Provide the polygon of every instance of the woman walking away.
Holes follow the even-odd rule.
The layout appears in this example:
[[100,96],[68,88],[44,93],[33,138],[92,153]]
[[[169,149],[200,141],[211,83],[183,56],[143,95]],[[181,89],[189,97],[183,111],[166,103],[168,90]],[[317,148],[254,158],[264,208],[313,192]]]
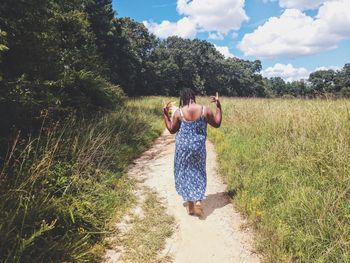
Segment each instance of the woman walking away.
[[175,185],[177,193],[182,196],[183,200],[187,202],[187,206],[188,214],[192,215],[196,214],[199,216],[203,215],[202,201],[205,194],[207,178],[206,177],[206,150],[205,145],[207,133],[207,123],[216,128],[220,127],[222,118],[222,114],[221,105],[219,101],[218,94],[210,97],[210,101],[216,104],[216,111],[215,116],[209,107],[197,104],[194,92],[190,89],[184,89],[180,95],[180,108],[174,112],[173,118],[169,117],[170,102],[164,105],[163,110],[163,114],[166,126],[170,133],[176,133],[176,140],[174,166]]

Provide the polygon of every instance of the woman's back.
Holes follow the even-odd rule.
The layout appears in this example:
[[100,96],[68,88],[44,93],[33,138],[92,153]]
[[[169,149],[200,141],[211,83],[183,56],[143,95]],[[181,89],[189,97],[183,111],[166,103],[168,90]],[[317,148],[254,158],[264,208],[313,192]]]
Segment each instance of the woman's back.
[[197,104],[189,104],[191,105],[187,105],[179,109],[181,110],[183,115],[182,117],[187,121],[194,121],[199,119],[203,114],[204,117],[204,106]]
[[180,113],[180,117],[181,123],[180,127],[177,133],[176,140],[177,144],[188,144],[187,147],[191,147],[191,143],[201,141],[204,146],[207,134],[207,124],[204,113],[204,106],[194,104],[196,105],[189,105],[185,107],[179,109]]

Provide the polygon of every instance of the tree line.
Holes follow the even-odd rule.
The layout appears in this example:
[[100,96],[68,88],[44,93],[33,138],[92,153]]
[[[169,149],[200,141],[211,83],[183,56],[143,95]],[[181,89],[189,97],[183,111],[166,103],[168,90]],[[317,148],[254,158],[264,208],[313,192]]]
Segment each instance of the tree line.
[[350,96],[350,63],[338,71],[330,70],[320,70],[310,74],[309,79],[287,83],[279,77],[267,79],[260,74],[262,68],[260,60],[250,61],[237,58],[226,58],[209,42],[197,39],[191,40],[173,36],[166,39],[160,39],[148,31],[144,25],[126,17],[118,18],[110,0],[19,0],[15,1],[3,0],[0,4],[0,103],[2,131],[8,132],[13,126],[24,130],[35,126],[36,121],[49,114],[54,120],[73,112],[82,116],[88,116],[102,110],[112,110],[119,105],[125,96],[158,95],[166,95],[177,96],[180,90],[185,87],[194,89],[198,94],[212,94],[216,91],[225,96],[267,97],[292,96],[313,97],[328,93],[338,96]]
[[278,77],[274,77],[269,79],[265,79],[265,84],[267,92],[270,96],[285,97],[283,96],[302,97],[312,98],[319,97],[327,96],[334,97],[341,97],[350,98],[350,63],[346,63],[344,67],[338,70],[328,69],[317,70],[317,71],[311,73],[307,79],[298,80],[290,82],[285,82],[282,78]]

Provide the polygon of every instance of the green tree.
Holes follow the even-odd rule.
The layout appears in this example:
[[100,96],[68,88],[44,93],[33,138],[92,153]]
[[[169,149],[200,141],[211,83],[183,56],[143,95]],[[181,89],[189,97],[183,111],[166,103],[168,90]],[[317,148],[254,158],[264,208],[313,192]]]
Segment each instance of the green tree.
[[334,80],[335,85],[335,89],[338,93],[339,91],[340,96],[346,97],[350,97],[350,63],[348,63],[344,65],[344,66],[341,70],[337,71]]
[[310,75],[308,80],[311,84],[312,88],[315,92],[316,94],[331,93],[335,92],[335,87],[334,83],[335,71],[331,69],[329,70],[319,70],[312,73]]
[[309,84],[304,80],[296,80],[298,81],[293,81],[289,83],[286,83],[286,87],[285,94],[291,95],[295,97],[300,97],[313,96],[314,94],[310,84]]
[[253,62],[236,58],[229,58],[223,61],[222,73],[220,77],[222,82],[223,94],[230,96],[256,96],[260,97],[265,96],[265,92],[263,80],[260,74],[261,68],[261,63],[259,60],[253,61]]
[[153,69],[155,73],[155,76],[152,83],[156,88],[155,89],[157,93],[172,95],[177,95],[182,88],[186,87],[194,89],[199,94],[210,94],[221,89],[221,85],[219,75],[221,71],[223,56],[216,50],[214,46],[206,41],[195,39],[194,40],[184,39],[177,37],[170,37],[160,42],[151,56],[151,60],[153,64]]
[[280,77],[273,77],[269,79],[270,85],[273,91],[277,96],[281,96],[286,93],[286,84],[284,80]]
[[116,13],[113,9],[111,0],[87,0],[85,9],[89,19],[91,26],[92,30],[96,37],[96,44],[98,48],[102,55],[103,59],[108,59],[111,46],[112,45],[114,30],[112,21],[115,17]]
[[91,30],[90,23],[84,10],[85,0],[64,1],[54,0],[15,1],[5,0],[0,3],[0,28],[7,33],[7,44],[8,50],[2,54],[2,60],[0,66],[0,71],[3,79],[0,93],[1,101],[1,111],[2,131],[8,132],[11,127],[15,127],[25,131],[41,124],[40,116],[43,110],[49,111],[52,118],[60,118],[74,111],[79,114],[89,115],[104,108],[112,108],[121,95],[120,89],[109,84],[105,79],[102,73],[104,68],[102,61],[97,52],[94,35]]
[[115,67],[119,83],[124,87],[127,94],[134,96],[137,95],[152,95],[152,89],[149,84],[150,78],[153,69],[151,64],[149,63],[151,55],[158,43],[158,41],[154,35],[150,33],[144,25],[129,18],[121,18],[116,21],[120,24],[122,31],[122,36],[124,39],[124,48],[119,56],[120,60],[120,67]]

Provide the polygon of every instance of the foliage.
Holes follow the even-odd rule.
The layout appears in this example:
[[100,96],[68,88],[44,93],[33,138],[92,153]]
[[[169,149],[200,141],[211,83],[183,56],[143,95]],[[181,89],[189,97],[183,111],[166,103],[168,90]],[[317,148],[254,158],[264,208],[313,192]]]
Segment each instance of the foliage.
[[159,42],[150,56],[151,76],[153,77],[147,81],[152,89],[150,94],[161,94],[177,96],[180,90],[186,87],[192,88],[198,94],[212,94],[218,91],[222,94],[226,95],[245,96],[264,96],[261,76],[257,73],[261,70],[261,65],[260,61],[249,62],[236,58],[225,59],[216,49],[213,44],[197,39],[192,40],[175,37],[171,37]]
[[109,230],[109,224],[112,217],[122,215],[133,198],[131,193],[132,183],[122,176],[130,161],[147,148],[154,138],[158,136],[163,128],[159,117],[160,111],[154,110],[161,105],[161,99],[129,101],[126,108],[115,113],[106,114],[92,120],[78,120],[72,117],[52,127],[42,129],[38,137],[23,138],[19,133],[15,138],[3,166],[0,169],[1,188],[0,193],[0,232],[1,262],[72,262],[95,261],[96,255],[90,249],[102,239]]
[[[7,35],[6,32],[0,30],[0,62],[1,64],[1,60],[2,54],[1,53],[6,51],[8,50],[6,38]],[[2,75],[0,75],[0,82],[2,79]]]
[[[37,130],[36,121],[44,111],[49,111],[51,119],[56,120],[74,112],[78,115],[92,115],[99,111],[106,109],[114,109],[117,102],[121,102],[123,95],[119,87],[108,82],[104,76],[105,69],[96,47],[95,36],[90,28],[90,24],[84,9],[84,0],[67,1],[47,0],[23,1],[11,1],[5,0],[0,3],[0,27],[6,34],[6,49],[3,43],[5,34],[1,33],[2,57],[0,68],[2,78],[0,94],[1,122],[5,125],[1,126],[1,135],[8,135],[12,129],[31,130]],[[34,122],[34,127],[30,124]]]

